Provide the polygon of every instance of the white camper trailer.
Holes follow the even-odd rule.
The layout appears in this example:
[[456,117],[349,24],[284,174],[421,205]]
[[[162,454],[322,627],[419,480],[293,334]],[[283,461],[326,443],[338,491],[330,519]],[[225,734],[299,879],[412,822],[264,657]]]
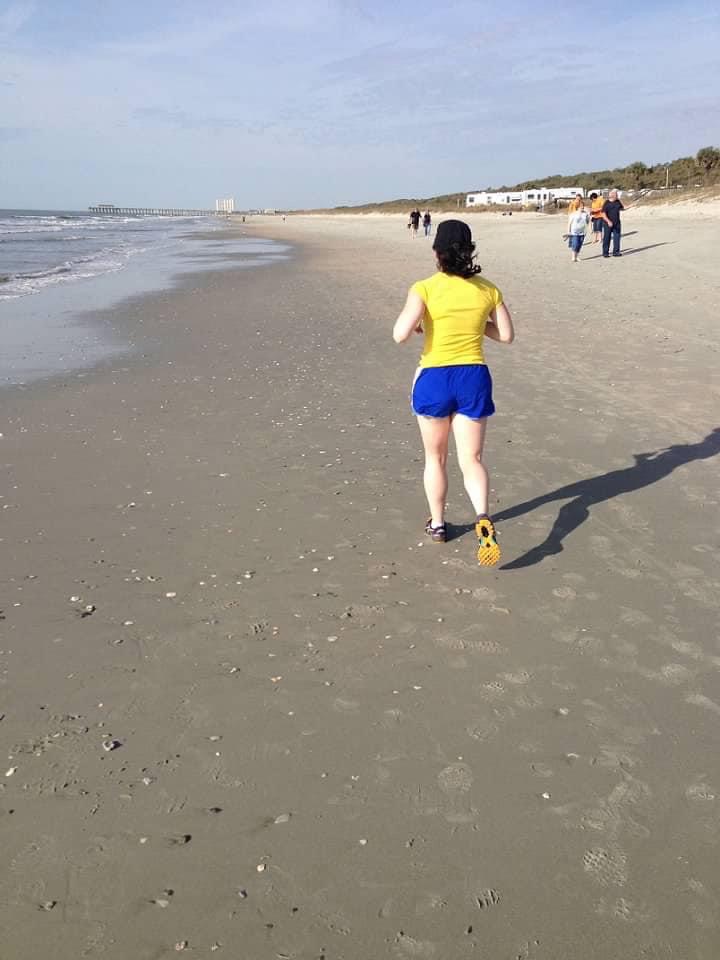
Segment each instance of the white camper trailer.
[[544,206],[557,200],[571,200],[579,193],[584,196],[584,190],[580,187],[569,188],[559,187],[534,187],[520,191],[484,191],[466,195],[466,208],[481,206],[500,205]]

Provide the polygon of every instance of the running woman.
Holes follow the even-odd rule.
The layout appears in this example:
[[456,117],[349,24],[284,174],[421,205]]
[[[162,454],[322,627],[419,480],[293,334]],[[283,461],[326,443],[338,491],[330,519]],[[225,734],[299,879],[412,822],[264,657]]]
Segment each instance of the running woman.
[[492,394],[492,380],[484,359],[483,342],[485,337],[508,344],[515,338],[512,319],[499,291],[493,284],[479,276],[481,269],[475,262],[475,246],[469,225],[457,219],[439,223],[433,244],[438,270],[433,276],[412,285],[404,307],[393,326],[393,339],[400,344],[408,341],[414,332],[424,334],[424,346],[412,390],[412,409],[417,416],[425,453],[424,486],[430,512],[425,530],[434,542],[445,543],[447,536],[444,512],[448,485],[447,464],[449,436],[452,428],[465,487],[476,513],[477,555],[480,564],[491,566],[500,560],[500,552],[495,527],[489,515],[489,477],[482,460],[487,418],[495,412]]

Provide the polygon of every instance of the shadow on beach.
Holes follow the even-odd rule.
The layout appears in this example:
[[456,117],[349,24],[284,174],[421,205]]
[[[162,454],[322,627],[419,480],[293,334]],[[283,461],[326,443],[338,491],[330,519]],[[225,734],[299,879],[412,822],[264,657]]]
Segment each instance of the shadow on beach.
[[[640,247],[636,247],[624,248],[621,252],[622,256],[626,256],[647,251],[659,247],[675,243],[678,241],[662,241],[664,242],[655,243]],[[589,260],[601,258],[603,255],[600,253],[592,256],[580,258],[583,260]]]
[[[504,570],[513,570],[535,565],[547,557],[562,552],[564,539],[589,518],[591,507],[621,495],[653,484],[669,475],[678,467],[697,460],[709,459],[720,454],[720,427],[713,429],[703,440],[693,444],[677,444],[661,450],[633,455],[635,464],[591,478],[574,482],[494,514],[493,519],[498,522],[514,519],[548,503],[561,500],[572,501],[561,507],[553,526],[545,540],[514,560],[499,567]],[[475,524],[447,524],[449,542],[475,530]]]
[[518,558],[502,566],[504,570],[518,569],[537,564],[546,557],[562,552],[564,539],[588,519],[592,506],[653,484],[669,475],[678,467],[694,461],[712,458],[720,453],[720,428],[715,428],[700,442],[689,444],[677,444],[662,450],[634,455],[633,465],[584,480],[574,482],[502,511],[493,517],[497,521],[509,520],[524,515],[545,504],[560,500],[571,500],[561,507],[551,530],[545,540]]

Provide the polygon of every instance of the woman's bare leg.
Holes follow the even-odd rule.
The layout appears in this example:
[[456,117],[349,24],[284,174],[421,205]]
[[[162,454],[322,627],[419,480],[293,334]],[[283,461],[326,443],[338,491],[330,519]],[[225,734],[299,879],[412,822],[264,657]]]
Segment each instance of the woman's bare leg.
[[444,512],[448,486],[447,475],[447,459],[451,418],[438,418],[418,416],[418,421],[425,452],[424,487],[431,515],[431,523],[434,528],[444,524]]
[[489,480],[488,473],[482,462],[483,449],[486,430],[487,418],[479,420],[472,420],[458,413],[453,419],[452,425],[457,451],[458,460],[463,476],[465,488],[473,505],[476,515],[480,516],[488,514]]

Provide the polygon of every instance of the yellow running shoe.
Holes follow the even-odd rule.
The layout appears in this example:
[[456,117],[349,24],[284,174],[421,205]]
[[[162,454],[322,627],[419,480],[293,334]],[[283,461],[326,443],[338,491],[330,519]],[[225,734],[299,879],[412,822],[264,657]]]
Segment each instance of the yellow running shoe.
[[499,562],[501,555],[501,551],[497,541],[496,531],[493,522],[487,515],[477,517],[475,529],[478,540],[477,558],[480,565],[489,566],[494,566]]

